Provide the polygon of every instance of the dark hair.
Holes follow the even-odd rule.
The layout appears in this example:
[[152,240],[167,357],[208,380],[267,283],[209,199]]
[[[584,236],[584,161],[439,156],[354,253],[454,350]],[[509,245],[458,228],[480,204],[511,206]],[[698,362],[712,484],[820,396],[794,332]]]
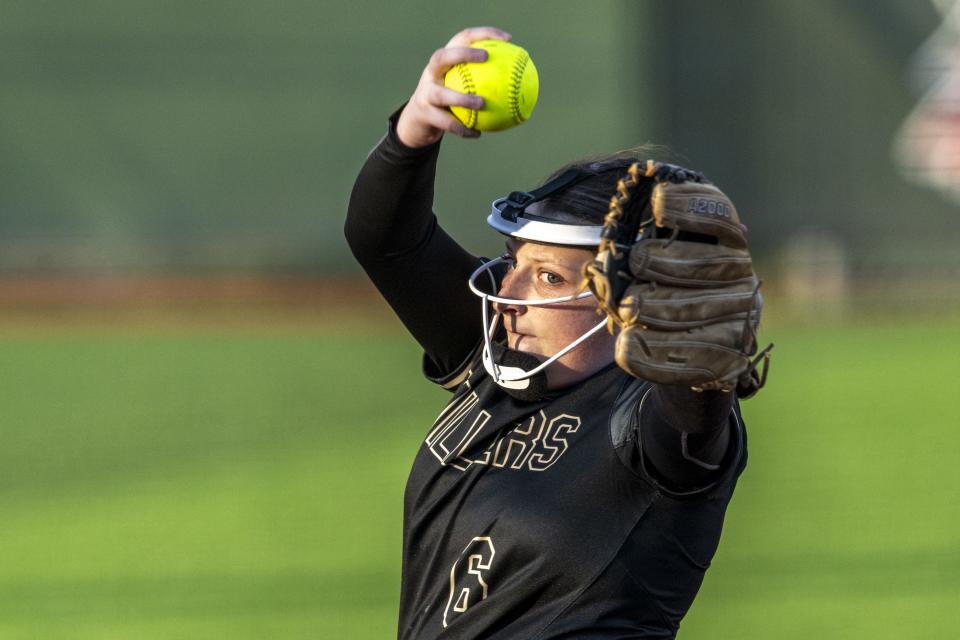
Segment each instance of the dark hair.
[[544,185],[570,169],[578,169],[592,176],[562,191],[550,195],[543,202],[544,211],[562,213],[563,218],[580,223],[595,225],[603,224],[603,220],[609,209],[610,201],[615,192],[617,183],[633,163],[670,155],[669,150],[655,145],[644,145],[606,155],[581,159],[567,164],[552,173],[543,183]]

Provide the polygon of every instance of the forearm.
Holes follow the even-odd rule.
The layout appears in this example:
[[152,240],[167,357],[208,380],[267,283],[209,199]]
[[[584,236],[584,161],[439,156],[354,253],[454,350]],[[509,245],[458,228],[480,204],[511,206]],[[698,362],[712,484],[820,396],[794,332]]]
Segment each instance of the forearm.
[[404,146],[396,135],[395,126],[398,111],[391,116],[387,134],[370,153],[356,180],[351,194],[344,231],[352,252],[361,264],[375,263],[394,258],[416,249],[428,236],[435,221],[432,211],[436,165],[439,153],[439,143],[416,149]]
[[480,339],[479,305],[466,288],[467,277],[478,263],[477,259],[461,247],[440,228],[432,211],[435,173],[440,143],[417,149],[407,147],[400,142],[394,131],[395,113],[388,134],[369,155],[354,184],[345,225],[345,235],[352,251],[375,285],[403,323],[442,371],[460,365]]
[[731,440],[730,426],[735,398],[735,394],[716,391],[695,392],[684,386],[654,385],[641,406],[640,427],[644,453],[660,475],[672,485],[678,487],[692,487],[707,484],[717,475]]

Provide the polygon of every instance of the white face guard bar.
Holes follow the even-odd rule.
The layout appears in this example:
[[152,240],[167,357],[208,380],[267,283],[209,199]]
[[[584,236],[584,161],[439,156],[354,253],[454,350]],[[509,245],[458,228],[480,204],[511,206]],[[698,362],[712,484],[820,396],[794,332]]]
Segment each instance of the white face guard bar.
[[468,283],[471,291],[482,299],[482,312],[484,331],[484,344],[482,358],[484,368],[497,384],[507,388],[524,389],[529,386],[529,379],[566,354],[605,327],[607,323],[606,318],[564,348],[534,368],[528,371],[518,367],[499,366],[493,359],[492,341],[503,314],[497,310],[490,321],[488,307],[492,307],[492,303],[531,306],[543,306],[573,301],[593,296],[589,291],[562,297],[543,299],[523,300],[500,297],[483,291],[476,286],[476,281],[485,271],[489,277],[492,289],[497,289],[497,284],[491,269],[496,265],[513,262],[512,258],[505,255],[484,263],[471,274]]

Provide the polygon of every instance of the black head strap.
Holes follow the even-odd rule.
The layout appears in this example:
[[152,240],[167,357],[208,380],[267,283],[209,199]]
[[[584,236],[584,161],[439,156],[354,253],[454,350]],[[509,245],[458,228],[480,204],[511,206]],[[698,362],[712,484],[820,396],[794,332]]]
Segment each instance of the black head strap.
[[503,206],[500,210],[501,216],[515,223],[517,218],[530,204],[541,201],[553,194],[564,190],[597,174],[582,171],[578,169],[570,169],[544,185],[530,192],[521,192],[517,191],[511,192],[503,202]]

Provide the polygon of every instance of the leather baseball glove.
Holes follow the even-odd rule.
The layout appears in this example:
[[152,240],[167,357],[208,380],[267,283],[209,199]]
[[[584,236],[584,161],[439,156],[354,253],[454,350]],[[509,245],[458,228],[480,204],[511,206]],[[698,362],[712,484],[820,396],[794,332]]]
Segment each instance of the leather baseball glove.
[[677,166],[649,161],[632,165],[620,181],[611,202],[596,260],[585,267],[586,283],[607,315],[610,331],[617,334],[615,357],[618,365],[633,376],[661,384],[685,385],[697,390],[736,391],[741,398],[750,397],[764,385],[772,344],[758,353],[756,333],[761,309],[760,287],[747,246],[746,227],[741,224],[735,206],[722,191],[699,174]]

